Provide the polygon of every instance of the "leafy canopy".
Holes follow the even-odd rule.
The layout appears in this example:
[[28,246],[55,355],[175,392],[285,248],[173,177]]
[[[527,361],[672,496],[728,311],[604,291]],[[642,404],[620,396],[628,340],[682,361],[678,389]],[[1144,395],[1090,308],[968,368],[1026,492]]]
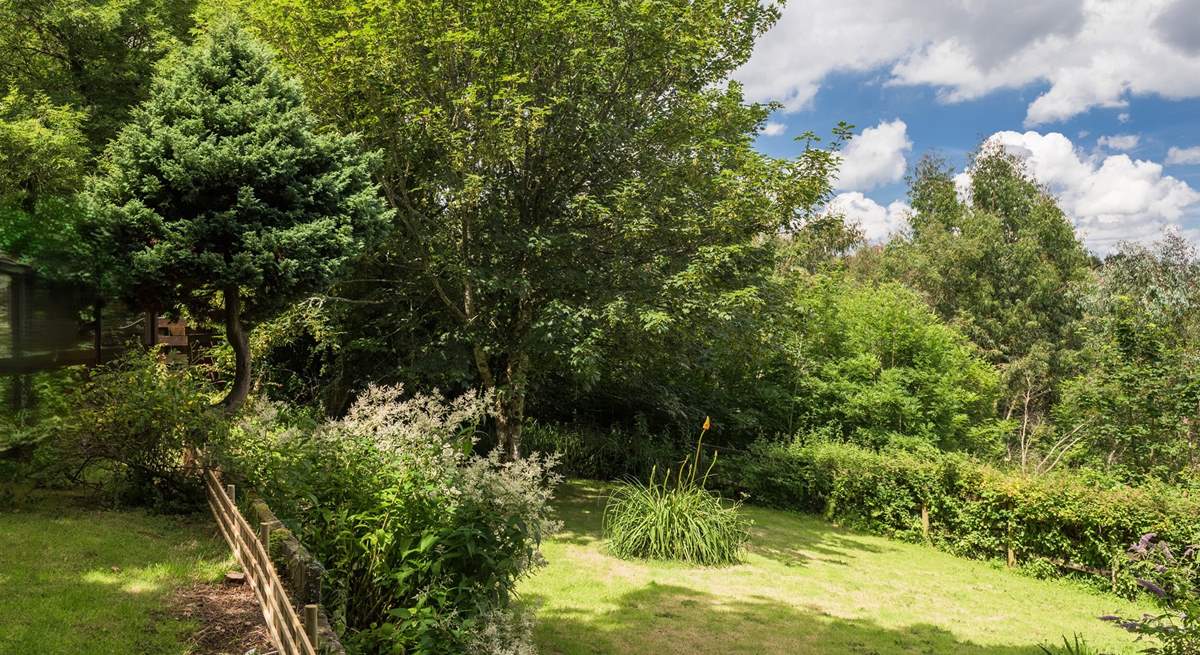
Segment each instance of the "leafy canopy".
[[796,161],[773,160],[756,152],[751,144],[771,108],[744,102],[741,87],[727,78],[750,55],[754,40],[776,20],[776,8],[753,0],[660,0],[644,3],[546,0],[382,3],[300,1],[239,3],[263,35],[284,52],[321,112],[345,128],[363,131],[370,145],[385,150],[381,184],[397,215],[399,230],[375,252],[380,266],[370,278],[387,280],[386,286],[364,291],[392,308],[391,321],[410,307],[432,308],[453,339],[463,341],[482,383],[498,388],[497,424],[513,453],[530,376],[554,361],[594,372],[599,367],[599,337],[614,326],[632,325],[649,334],[698,321],[724,321],[760,300],[741,274],[770,261],[760,237],[788,224],[826,193],[830,158],[812,153]]
[[322,289],[378,220],[383,208],[369,174],[375,156],[362,153],[360,139],[323,131],[305,106],[299,86],[278,70],[270,54],[238,27],[226,23],[215,28],[172,62],[154,82],[149,100],[133,112],[131,121],[107,150],[102,174],[93,189],[100,230],[116,260],[108,267],[122,293],[137,305],[165,309],[184,304],[199,315],[211,314],[214,293],[239,288],[245,296],[243,313],[251,322],[279,311],[302,294]]

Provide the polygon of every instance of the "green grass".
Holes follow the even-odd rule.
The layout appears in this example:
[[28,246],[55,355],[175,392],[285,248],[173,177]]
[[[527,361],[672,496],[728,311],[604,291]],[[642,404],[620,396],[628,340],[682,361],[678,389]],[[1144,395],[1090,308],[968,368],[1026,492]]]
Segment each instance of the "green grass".
[[36,493],[14,507],[0,511],[0,653],[61,654],[80,655],[122,653],[155,655],[189,653],[188,636],[195,626],[169,616],[166,599],[173,589],[190,583],[216,579],[231,566],[230,555],[205,515],[189,518],[154,516],[135,511],[106,511],[89,507],[76,495]]
[[543,655],[642,654],[889,654],[1038,655],[1040,643],[1062,644],[1061,636],[1082,633],[1091,645],[1114,654],[1138,652],[1130,634],[1095,618],[1105,614],[1139,615],[1144,608],[1069,581],[1037,580],[1005,569],[1002,565],[963,559],[926,547],[850,532],[812,517],[752,507],[741,509],[755,523],[745,563],[713,570],[674,563],[622,560],[607,554],[600,532],[606,486],[576,481],[561,488],[557,505],[566,529],[543,546],[549,565],[520,586],[524,600],[538,607],[537,640]]

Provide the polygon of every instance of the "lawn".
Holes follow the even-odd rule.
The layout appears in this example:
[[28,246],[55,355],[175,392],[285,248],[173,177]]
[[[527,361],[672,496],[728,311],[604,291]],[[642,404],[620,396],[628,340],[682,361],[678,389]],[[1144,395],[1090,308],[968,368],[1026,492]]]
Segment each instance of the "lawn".
[[907,544],[841,529],[813,517],[752,507],[743,510],[755,523],[748,555],[744,564],[722,569],[703,569],[668,563],[622,561],[606,554],[600,532],[605,488],[597,483],[571,482],[560,489],[557,507],[565,529],[543,547],[549,565],[521,585],[523,599],[539,607],[536,638],[543,654],[759,654],[900,653],[986,655],[1037,654],[1041,642],[1061,642],[1061,636],[1082,633],[1091,644],[1113,654],[1138,652],[1129,634],[1095,618],[1108,613],[1140,614],[1143,608],[1071,582],[1036,580],[992,563],[961,559],[922,545]]
[[229,553],[204,515],[190,518],[156,516],[136,511],[111,511],[100,509],[72,494],[38,494],[0,513],[0,653],[70,654],[74,655],[128,653],[152,655],[189,653],[188,637],[196,626],[172,617],[167,610],[169,594],[179,587],[220,577],[232,564]]

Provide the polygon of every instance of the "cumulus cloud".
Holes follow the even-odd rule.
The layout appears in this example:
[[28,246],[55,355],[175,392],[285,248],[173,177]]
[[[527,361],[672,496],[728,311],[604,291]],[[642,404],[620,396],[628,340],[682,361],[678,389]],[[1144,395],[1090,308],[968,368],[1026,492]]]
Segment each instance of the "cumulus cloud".
[[1140,139],[1138,135],[1108,135],[1097,138],[1097,144],[1102,147],[1118,151],[1127,151],[1135,149],[1138,146]]
[[1120,240],[1144,240],[1154,238],[1170,225],[1180,226],[1182,220],[1200,212],[1200,193],[1181,180],[1164,174],[1162,165],[1152,161],[1133,159],[1128,154],[1086,155],[1080,152],[1068,138],[1059,133],[1018,132],[1006,131],[993,134],[987,141],[1001,145],[1008,151],[1024,159],[1032,175],[1059,198],[1060,206],[1072,219],[1087,245],[1098,252],[1107,252]]
[[783,134],[786,130],[786,125],[778,122],[767,122],[762,130],[762,134],[769,136],[777,136]]
[[906,225],[911,209],[906,203],[897,200],[890,203],[886,207],[865,196],[860,192],[848,192],[837,195],[829,204],[829,210],[843,216],[848,223],[859,225],[868,241],[875,243],[886,241],[891,235]]
[[1170,165],[1187,165],[1200,164],[1200,145],[1186,148],[1170,147],[1167,154],[1166,163]]
[[1095,107],[1124,108],[1131,95],[1155,94],[1174,99],[1200,96],[1200,30],[1192,26],[1198,20],[1193,0],[1015,0],[1011,3],[955,0],[794,0],[787,5],[778,24],[761,39],[751,60],[737,74],[753,100],[781,100],[790,111],[807,107],[827,75],[837,72],[864,72],[884,69],[887,85],[932,85],[945,103],[974,99],[996,90],[1042,83],[1049,87],[1027,107],[1027,126],[1064,120]]
[[836,188],[842,190],[853,190],[866,191],[882,185],[898,181],[903,177],[907,167],[906,155],[912,148],[912,143],[907,134],[907,125],[901,120],[897,119],[889,122],[880,122],[877,126],[864,129],[862,133],[852,139],[842,152]]

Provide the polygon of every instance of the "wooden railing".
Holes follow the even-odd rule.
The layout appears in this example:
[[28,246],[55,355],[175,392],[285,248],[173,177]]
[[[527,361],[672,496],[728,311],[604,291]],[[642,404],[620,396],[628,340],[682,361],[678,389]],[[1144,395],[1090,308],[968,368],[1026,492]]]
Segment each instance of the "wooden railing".
[[304,605],[304,620],[298,616],[276,571],[270,555],[271,531],[280,526],[268,524],[260,526],[260,535],[256,533],[234,503],[235,491],[233,485],[223,486],[216,472],[208,468],[204,473],[207,498],[213,514],[224,537],[244,571],[246,579],[258,598],[268,630],[275,645],[283,655],[317,655],[318,605]]

